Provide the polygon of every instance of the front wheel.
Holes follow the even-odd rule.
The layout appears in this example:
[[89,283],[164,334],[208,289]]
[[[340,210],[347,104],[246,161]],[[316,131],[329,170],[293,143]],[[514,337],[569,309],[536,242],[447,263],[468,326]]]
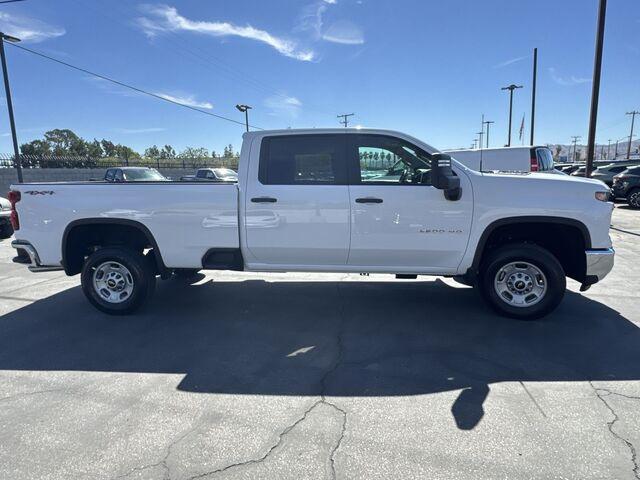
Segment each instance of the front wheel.
[[640,209],[640,188],[635,188],[628,194],[627,199],[629,206],[636,209]]
[[535,245],[522,244],[502,247],[492,252],[484,263],[480,274],[481,290],[484,298],[495,310],[502,314],[512,318],[527,320],[537,319],[548,314],[556,308],[563,298],[566,288],[566,278],[564,270],[556,258],[547,250]]
[[147,300],[154,290],[156,280],[154,271],[149,261],[140,253],[124,248],[110,247],[97,250],[87,258],[82,268],[81,281],[83,292],[92,305],[102,312],[113,315],[122,315],[134,312]]

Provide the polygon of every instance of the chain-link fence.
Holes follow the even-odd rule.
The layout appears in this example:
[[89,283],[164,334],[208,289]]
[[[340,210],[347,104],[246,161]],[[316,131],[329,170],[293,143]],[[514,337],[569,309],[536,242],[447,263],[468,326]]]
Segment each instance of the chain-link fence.
[[[102,168],[128,166],[151,167],[167,169],[172,168],[180,168],[189,169],[223,167],[237,170],[238,162],[238,157],[205,157],[197,158],[185,157],[163,158],[144,158],[138,157],[129,159],[112,157],[104,158],[97,158],[74,156],[36,155],[20,155],[23,170],[24,169],[53,168]],[[15,168],[15,163],[13,154],[0,154],[0,168]]]

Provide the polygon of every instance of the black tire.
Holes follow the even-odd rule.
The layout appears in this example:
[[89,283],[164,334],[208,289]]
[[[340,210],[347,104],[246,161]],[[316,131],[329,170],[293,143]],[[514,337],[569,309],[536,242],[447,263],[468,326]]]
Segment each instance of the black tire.
[[636,209],[640,209],[640,188],[634,188],[628,193],[627,198],[628,205],[632,208]]
[[[512,318],[523,320],[533,320],[543,317],[553,311],[559,304],[564,296],[566,288],[566,275],[559,261],[547,250],[539,246],[527,244],[515,244],[502,247],[490,253],[481,268],[479,285],[483,297],[492,308],[502,315]],[[541,283],[536,284],[546,286],[543,293],[536,297],[534,292],[530,305],[514,306],[509,299],[510,292],[498,293],[496,285],[498,272],[504,275],[510,265],[514,276],[520,275],[520,269],[526,265],[533,267],[544,275],[540,277]],[[526,291],[526,283],[520,297],[526,300],[533,294]],[[516,288],[523,284],[515,277],[516,283],[512,286]],[[531,274],[531,270],[521,270],[526,276]],[[511,295],[512,299],[519,295]],[[537,277],[530,275],[533,280]]]
[[[81,281],[83,292],[91,304],[100,311],[112,315],[125,315],[133,312],[142,306],[145,301],[151,296],[155,288],[156,278],[152,263],[140,253],[124,248],[111,247],[98,250],[86,259],[81,272]],[[118,292],[104,288],[99,293],[94,284],[94,277],[98,268],[112,261],[114,266],[118,264],[126,269],[121,276],[125,279],[126,288],[131,290],[120,292],[122,298],[116,303],[105,299],[105,293],[112,293],[118,296]]]
[[14,232],[11,224],[9,223],[2,223],[4,224],[0,224],[0,239],[6,239],[12,236]]

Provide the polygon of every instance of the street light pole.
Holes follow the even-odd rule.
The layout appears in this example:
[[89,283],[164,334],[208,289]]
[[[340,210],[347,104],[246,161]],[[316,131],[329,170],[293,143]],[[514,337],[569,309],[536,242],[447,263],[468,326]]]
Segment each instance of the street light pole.
[[489,139],[490,125],[496,123],[493,121],[485,121],[484,124],[486,124],[487,128],[486,129],[486,148],[489,148]]
[[593,78],[589,129],[587,147],[587,153],[585,173],[585,177],[589,178],[593,169],[593,164],[595,157],[595,146],[598,108],[600,87],[602,63],[605,23],[607,0],[599,0],[599,8],[596,41],[596,47]]
[[5,40],[16,44],[20,39],[5,34],[0,31],[0,54],[3,73],[6,97],[11,131],[14,150],[14,160],[19,184],[23,182],[22,167],[17,138],[13,108],[8,74],[4,44]]
[[606,159],[608,160],[610,159],[610,155],[611,139],[608,139],[607,155]]
[[502,90],[508,90],[510,93],[509,114],[508,133],[508,141],[507,146],[510,147],[511,145],[512,117],[513,103],[513,94],[514,90],[519,89],[524,87],[513,84],[510,85],[501,89]]
[[252,109],[252,107],[248,105],[243,104],[239,104],[235,106],[239,111],[245,113],[245,118],[246,132],[249,132],[249,127],[248,110]]
[[531,120],[530,137],[530,145],[533,146],[534,144],[535,117],[536,103],[537,77],[538,52],[538,48],[534,48],[533,59],[533,72],[532,95]]

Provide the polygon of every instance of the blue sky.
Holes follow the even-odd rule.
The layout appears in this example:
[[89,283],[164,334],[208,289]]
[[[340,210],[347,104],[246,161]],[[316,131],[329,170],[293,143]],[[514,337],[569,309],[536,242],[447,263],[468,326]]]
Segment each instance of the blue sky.
[[[336,114],[354,112],[353,125],[401,130],[418,137],[439,148],[469,146],[480,127],[481,114],[496,122],[490,131],[493,146],[506,142],[508,96],[499,88],[512,82],[526,86],[515,93],[514,130],[518,129],[523,113],[529,118],[532,48],[539,47],[539,80],[536,143],[568,143],[571,135],[587,135],[597,7],[597,0],[477,1],[459,0],[178,0],[146,3],[126,0],[30,0],[0,6],[0,28],[23,38],[23,45],[60,59],[220,115],[244,120],[234,107],[236,103],[252,104],[251,123],[264,128],[339,126]],[[69,128],[88,139],[105,137],[141,150],[152,144],[170,144],[179,150],[187,146],[203,146],[220,152],[225,144],[241,144],[242,127],[128,91],[7,46],[20,143],[39,137],[50,128]],[[598,134],[599,143],[628,135],[629,119],[624,112],[640,107],[640,2],[636,0],[609,0]],[[11,151],[5,103],[0,110],[0,152]]]

